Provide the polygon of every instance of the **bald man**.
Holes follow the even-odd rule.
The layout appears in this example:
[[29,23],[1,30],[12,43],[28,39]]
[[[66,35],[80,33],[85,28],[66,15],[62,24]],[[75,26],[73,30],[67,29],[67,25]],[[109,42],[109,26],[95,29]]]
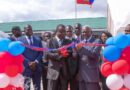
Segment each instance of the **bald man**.
[[[100,81],[99,78],[99,74],[98,61],[100,54],[99,56],[101,48],[102,47],[96,46],[84,46],[80,48],[79,51],[80,60],[79,61],[79,90],[100,90],[99,81]],[[88,26],[83,26],[82,29],[82,35],[83,39],[82,42],[86,43],[90,43],[99,44],[102,42],[98,39],[95,39],[92,35],[92,29]]]

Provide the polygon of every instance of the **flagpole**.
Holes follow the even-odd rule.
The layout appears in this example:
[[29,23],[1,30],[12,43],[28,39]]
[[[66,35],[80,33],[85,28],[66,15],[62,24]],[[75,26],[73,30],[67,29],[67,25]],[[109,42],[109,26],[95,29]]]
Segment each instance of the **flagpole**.
[[107,31],[110,32],[109,29],[110,29],[109,22],[108,23],[109,19],[108,10],[108,3],[107,5]]
[[76,4],[77,0],[75,0],[75,20],[77,20],[77,2]]

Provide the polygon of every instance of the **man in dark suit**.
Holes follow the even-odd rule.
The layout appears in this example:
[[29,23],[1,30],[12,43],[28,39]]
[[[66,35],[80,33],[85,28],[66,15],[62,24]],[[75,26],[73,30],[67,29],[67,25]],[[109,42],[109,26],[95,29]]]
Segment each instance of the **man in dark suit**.
[[[100,54],[101,47],[97,46],[82,46],[79,50],[80,59],[79,64],[80,64],[79,67],[79,86],[80,90],[100,90],[99,81],[100,81],[99,78],[99,69],[98,62]],[[85,43],[89,43],[98,44],[102,42],[98,39],[95,39],[92,35],[92,29],[88,26],[83,26],[82,31],[83,41],[81,42]]]
[[[68,63],[67,61],[69,56],[65,57],[64,58],[61,54],[60,55],[58,51],[50,51],[52,52],[48,52],[46,56],[46,57],[49,61],[48,68],[47,76],[48,80],[48,90],[67,90],[68,88],[69,73],[68,68]],[[49,41],[48,43],[48,47],[52,49],[56,49],[64,45],[71,43],[69,40],[65,39],[65,26],[61,24],[57,26],[56,31],[56,36]]]
[[75,32],[74,37],[77,41],[78,42],[80,42],[82,38],[81,35],[82,25],[80,23],[76,23],[76,25],[74,27]]
[[[27,47],[23,53],[24,59],[24,65],[25,69],[23,73],[23,74],[25,77],[25,89],[23,90],[30,90],[30,80],[32,79],[35,90],[40,90],[41,73],[42,69],[41,64],[43,52],[37,51],[32,50],[28,48]],[[30,25],[28,25],[24,27],[25,36],[24,36],[18,39],[20,40],[20,41],[27,45],[33,46],[42,47],[41,39],[38,37],[33,35],[32,26]]]
[[[70,77],[69,80],[70,86],[70,90],[78,90],[79,86],[78,88],[79,85],[77,76],[78,70],[78,56],[76,56],[75,60],[71,55],[68,59],[68,66],[70,75],[68,76]],[[74,43],[77,43],[77,41],[73,36],[73,27],[71,25],[67,25],[69,26],[66,26],[66,39],[67,39]]]
[[[44,57],[44,56],[43,54],[42,64],[42,68],[43,66],[42,71],[42,82],[43,90],[47,90],[47,85],[48,79],[46,78],[47,76],[48,62]],[[44,48],[47,48],[47,41],[51,39],[52,35],[50,32],[45,32],[41,34],[42,40],[42,44]],[[44,53],[45,53],[45,52],[44,51]]]
[[22,36],[22,32],[19,26],[15,26],[13,27],[12,28],[12,35],[9,39],[13,41],[19,40],[17,39]]

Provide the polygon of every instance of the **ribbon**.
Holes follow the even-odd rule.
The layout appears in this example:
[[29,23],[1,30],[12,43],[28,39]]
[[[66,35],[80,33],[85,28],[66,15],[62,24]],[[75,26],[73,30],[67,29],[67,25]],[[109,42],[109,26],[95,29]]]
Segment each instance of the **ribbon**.
[[54,50],[62,51],[63,50],[64,51],[66,49],[72,47],[70,48],[75,48],[76,47],[78,49],[82,47],[83,46],[107,46],[105,44],[101,44],[87,43],[82,43],[84,42],[78,43],[77,44],[73,42],[70,44],[68,44],[61,47],[57,49],[56,49],[42,48],[34,46],[27,45],[25,44],[21,44],[27,48],[29,48],[36,51],[56,51]]

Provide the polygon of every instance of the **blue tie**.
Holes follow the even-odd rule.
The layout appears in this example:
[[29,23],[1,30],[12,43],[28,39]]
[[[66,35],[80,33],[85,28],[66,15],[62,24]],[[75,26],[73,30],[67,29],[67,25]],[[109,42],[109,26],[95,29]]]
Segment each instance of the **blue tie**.
[[30,41],[30,45],[33,45],[31,38],[32,37],[28,37],[29,41]]

